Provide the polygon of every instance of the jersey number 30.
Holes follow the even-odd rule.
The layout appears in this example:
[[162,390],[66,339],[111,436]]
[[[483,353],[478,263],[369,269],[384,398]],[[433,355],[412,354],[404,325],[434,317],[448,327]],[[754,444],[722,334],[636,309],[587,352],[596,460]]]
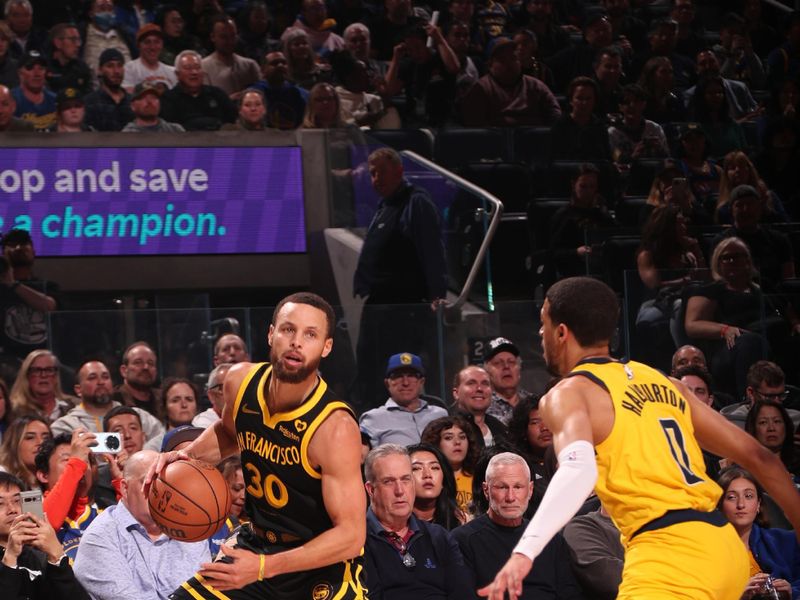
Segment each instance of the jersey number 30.
[[252,463],[248,462],[244,464],[244,468],[250,475],[250,480],[246,490],[249,494],[258,499],[265,498],[270,506],[276,509],[283,508],[288,502],[288,491],[284,483],[277,477],[273,474],[269,474],[262,482],[262,477],[260,471]]
[[673,458],[680,469],[687,485],[693,485],[704,481],[692,471],[687,451],[686,451],[684,435],[677,421],[673,419],[658,419],[663,430]]

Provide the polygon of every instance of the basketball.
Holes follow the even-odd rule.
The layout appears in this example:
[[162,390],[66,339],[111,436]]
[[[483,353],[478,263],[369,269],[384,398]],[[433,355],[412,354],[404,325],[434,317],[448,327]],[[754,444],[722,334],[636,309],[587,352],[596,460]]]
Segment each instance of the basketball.
[[179,541],[192,542],[207,539],[217,531],[229,514],[231,503],[229,487],[222,474],[213,466],[192,460],[174,462],[168,465],[152,483],[148,498],[149,512],[162,531],[169,537]]

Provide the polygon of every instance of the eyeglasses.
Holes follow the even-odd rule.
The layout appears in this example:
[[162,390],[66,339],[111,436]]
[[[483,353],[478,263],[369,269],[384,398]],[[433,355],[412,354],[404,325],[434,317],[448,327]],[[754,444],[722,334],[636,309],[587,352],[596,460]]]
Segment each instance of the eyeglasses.
[[41,377],[46,376],[52,376],[56,374],[58,370],[58,368],[54,366],[52,367],[31,367],[28,371],[29,375],[37,376]]
[[771,401],[780,402],[784,401],[791,393],[787,390],[782,392],[774,393],[766,393],[755,390],[754,394],[763,399]]
[[411,569],[416,566],[416,560],[408,551],[407,545],[403,539],[395,532],[387,532],[386,534],[393,547],[395,547],[401,556],[402,563],[406,568]]

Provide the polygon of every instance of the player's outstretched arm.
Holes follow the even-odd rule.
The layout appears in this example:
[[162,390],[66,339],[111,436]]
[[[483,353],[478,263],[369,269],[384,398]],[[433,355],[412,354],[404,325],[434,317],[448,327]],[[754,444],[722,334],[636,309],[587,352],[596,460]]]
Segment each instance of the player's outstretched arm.
[[245,377],[252,367],[252,363],[239,363],[230,368],[225,379],[223,390],[224,398],[224,405],[221,419],[205,430],[197,439],[184,449],[159,454],[158,458],[151,466],[144,479],[143,487],[146,497],[149,492],[149,488],[157,473],[161,473],[168,464],[180,460],[194,459],[215,465],[225,458],[237,452],[236,435],[233,410],[240,386]]
[[495,600],[504,600],[506,594],[513,600],[522,594],[522,583],[532,567],[535,558],[552,538],[574,515],[592,490],[597,479],[597,470],[594,454],[594,432],[587,404],[587,386],[596,386],[577,378],[563,381],[541,400],[539,409],[544,421],[553,434],[554,449],[559,459],[559,466],[536,513],[523,534],[511,557],[490,585],[478,590],[479,595]]
[[755,439],[696,398],[682,383],[673,379],[673,381],[683,395],[690,402],[692,419],[696,438],[702,447],[719,456],[730,458],[753,474],[770,495],[779,505],[792,525],[800,541],[800,495],[793,485],[791,477],[780,459],[769,451]]

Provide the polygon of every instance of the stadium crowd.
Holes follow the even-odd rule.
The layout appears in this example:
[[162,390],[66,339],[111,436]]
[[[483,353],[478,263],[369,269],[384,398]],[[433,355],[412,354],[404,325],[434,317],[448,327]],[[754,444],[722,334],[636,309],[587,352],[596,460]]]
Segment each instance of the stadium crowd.
[[[793,302],[800,210],[800,13],[769,13],[758,0],[724,3],[690,0],[514,1],[308,0],[285,2],[199,0],[164,3],[142,0],[4,0],[0,25],[0,132],[78,133],[92,131],[156,132],[311,129],[432,130],[437,137],[462,128],[477,147],[470,159],[520,168],[527,181],[552,178],[532,185],[523,202],[533,243],[518,242],[514,252],[542,257],[542,285],[575,273],[603,277],[628,299],[638,345],[634,356],[660,366],[777,455],[800,487],[800,384],[800,307]],[[98,359],[74,365],[74,388],[62,388],[62,364],[50,350],[42,313],[56,309],[54,295],[33,278],[31,238],[18,231],[4,236],[1,246],[15,276],[0,275],[2,312],[25,304],[28,315],[4,346],[22,359],[18,372],[0,380],[0,586],[15,598],[165,598],[211,556],[247,514],[242,510],[246,477],[236,459],[219,465],[235,496],[229,520],[207,543],[182,544],[166,539],[148,513],[140,482],[157,451],[171,450],[193,439],[221,415],[223,382],[230,364],[250,359],[245,341],[231,333],[217,340],[205,394],[189,379],[163,378],[154,347],[140,340],[125,348],[118,374]],[[373,395],[359,400],[368,511],[367,580],[373,598],[470,598],[493,577],[525,528],[557,467],[549,431],[538,415],[538,397],[521,388],[521,348],[508,338],[494,338],[478,362],[457,372],[449,399],[425,396],[425,347],[408,346],[359,376]],[[723,488],[720,506],[751,552],[750,582],[743,598],[759,598],[768,574],[781,599],[800,598],[800,549],[780,511],[749,474],[723,457],[706,454],[706,471]],[[614,598],[624,562],[619,533],[595,497],[589,499],[581,512],[546,549],[525,581],[524,598]],[[19,492],[42,489],[45,517],[23,520]],[[91,452],[97,433],[118,432],[123,448],[116,454]],[[491,128],[507,142],[501,156],[480,154]],[[443,293],[429,289],[408,300],[436,302]],[[638,281],[620,281],[624,268],[638,270]]]

